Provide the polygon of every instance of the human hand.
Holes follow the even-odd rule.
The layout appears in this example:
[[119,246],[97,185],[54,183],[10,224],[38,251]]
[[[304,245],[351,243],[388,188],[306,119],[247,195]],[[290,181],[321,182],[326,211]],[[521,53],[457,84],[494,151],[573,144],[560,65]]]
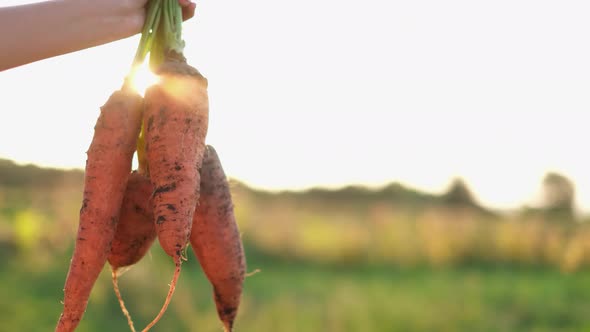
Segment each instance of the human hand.
[[[148,0],[65,0],[61,1],[42,1],[26,5],[0,7],[0,31],[14,31],[14,33],[8,33],[0,34],[0,43],[5,49],[15,51],[0,55],[0,71],[47,58],[76,51],[110,42],[135,35],[141,32],[146,18],[146,7]],[[177,0],[182,9],[183,20],[191,19],[195,14],[196,4],[190,0]]]
[[179,0],[179,3],[182,9],[183,16],[183,20],[185,21],[193,17],[195,13],[196,5],[196,3],[195,3],[190,0]]
[[[195,13],[196,3],[195,3],[190,0],[178,0],[178,2],[182,9],[183,16],[183,20],[185,21],[193,17]],[[138,9],[145,9],[145,8],[147,4],[148,0],[131,0],[133,4],[132,5],[133,8]]]
[[[132,27],[133,33],[139,33],[143,26],[146,15],[146,7],[149,0],[103,0],[101,6],[107,8],[112,8],[112,6],[118,7],[122,10],[122,14],[130,18],[130,20]],[[182,9],[182,15],[184,21],[191,19],[195,14],[196,4],[191,0],[177,0]]]

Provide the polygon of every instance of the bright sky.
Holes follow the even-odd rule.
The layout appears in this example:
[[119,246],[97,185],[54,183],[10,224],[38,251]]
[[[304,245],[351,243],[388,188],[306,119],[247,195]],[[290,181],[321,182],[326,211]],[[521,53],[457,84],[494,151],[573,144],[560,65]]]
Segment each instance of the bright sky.
[[[543,175],[548,171],[559,171],[576,182],[579,206],[590,211],[590,26],[588,1],[499,0],[494,1],[452,0],[381,1],[304,0],[292,2],[269,0],[198,1],[197,17],[185,24],[186,58],[209,79],[211,116],[208,143],[215,145],[230,176],[260,188],[287,189],[354,184],[378,185],[393,181],[433,192],[442,192],[454,176],[463,176],[483,204],[510,209],[536,200]],[[138,41],[136,37],[0,73],[0,156],[47,166],[83,167],[99,108],[126,75]],[[25,1],[2,0],[7,5]]]

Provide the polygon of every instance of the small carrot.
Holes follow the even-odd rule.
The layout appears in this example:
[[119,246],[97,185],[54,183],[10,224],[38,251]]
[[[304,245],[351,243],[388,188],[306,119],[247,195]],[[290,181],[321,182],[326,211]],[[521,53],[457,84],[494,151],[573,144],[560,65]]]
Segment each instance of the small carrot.
[[233,325],[237,312],[241,297],[246,267],[244,251],[233,209],[233,204],[228,182],[217,153],[212,146],[208,145],[201,171],[200,194],[199,205],[194,216],[190,242],[194,252],[198,259],[204,272],[213,286],[214,299],[220,319],[223,323],[226,332],[232,331]]
[[125,87],[113,93],[102,108],[94,129],[94,136],[87,153],[84,190],[77,237],[73,254],[64,288],[63,310],[56,327],[57,332],[74,331],[83,316],[91,290],[109,255],[117,224],[121,205],[131,167],[131,162],[140,128],[142,99],[138,94]]
[[155,226],[153,222],[153,216],[151,202],[152,187],[148,179],[143,175],[137,172],[133,172],[129,176],[127,187],[122,203],[119,221],[108,258],[108,261],[115,272],[120,268],[132,265],[136,263],[144,256],[151,246],[156,236]]
[[151,199],[152,187],[148,179],[143,175],[137,172],[133,172],[129,176],[127,187],[123,200],[119,220],[108,260],[111,266],[113,287],[123,313],[128,321],[131,331],[135,332],[134,324],[128,311],[126,308],[119,289],[118,282],[119,269],[137,263],[147,252],[155,239],[156,234],[151,205]]

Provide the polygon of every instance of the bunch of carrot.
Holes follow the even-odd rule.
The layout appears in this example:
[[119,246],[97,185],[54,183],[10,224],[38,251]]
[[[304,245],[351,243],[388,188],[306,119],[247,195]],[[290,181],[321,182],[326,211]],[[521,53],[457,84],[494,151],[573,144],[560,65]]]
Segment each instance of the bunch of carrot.
[[[114,288],[132,331],[136,330],[121,297],[117,282],[120,269],[137,263],[147,252],[157,237],[162,248],[173,259],[175,270],[168,294],[161,310],[156,317],[143,331],[149,330],[162,317],[173,295],[184,258],[183,254],[190,243],[207,277],[211,283],[219,317],[226,331],[232,330],[240,300],[245,272],[245,260],[243,248],[233,212],[233,204],[227,180],[216,152],[212,147],[205,144],[208,125],[208,105],[207,80],[194,68],[188,65],[183,54],[184,43],[181,37],[182,12],[177,0],[149,0],[147,17],[131,74],[150,54],[150,65],[159,77],[159,82],[148,88],[143,98],[131,88],[128,79],[119,91],[114,92],[101,110],[87,156],[84,191],[77,238],[64,289],[63,311],[57,324],[56,331],[74,331],[83,316],[93,286],[106,261],[111,265]],[[132,159],[136,150],[139,163],[138,171],[132,171]]]

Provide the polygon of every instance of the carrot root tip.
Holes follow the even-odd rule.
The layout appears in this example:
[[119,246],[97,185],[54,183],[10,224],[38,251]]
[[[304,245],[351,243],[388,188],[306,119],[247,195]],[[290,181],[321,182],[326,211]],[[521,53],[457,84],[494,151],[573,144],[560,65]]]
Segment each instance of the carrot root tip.
[[118,277],[117,268],[113,268],[115,269],[112,269],[112,281],[114,290],[120,306],[123,313],[127,320],[129,326],[132,332],[136,332],[131,316],[124,303],[118,284]]
[[245,274],[244,277],[250,277],[262,272],[262,270],[260,269],[256,269],[253,271]]
[[181,261],[180,256],[175,257],[175,262],[176,268],[172,280],[169,286],[169,290],[163,306],[158,314],[141,332],[146,332],[150,330],[162,317],[166,311],[168,306],[170,303],[175,290],[176,285],[179,278],[180,273],[181,269]]
[[230,323],[224,323],[224,332],[232,332],[233,330]]

